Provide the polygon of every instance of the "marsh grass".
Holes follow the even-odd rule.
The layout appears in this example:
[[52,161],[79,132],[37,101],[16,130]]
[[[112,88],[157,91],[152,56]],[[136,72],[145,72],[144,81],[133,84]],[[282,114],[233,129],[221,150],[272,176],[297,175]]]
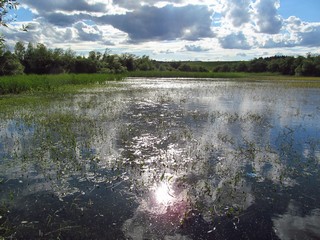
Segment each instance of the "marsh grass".
[[308,77],[286,76],[270,73],[255,73],[233,72],[191,72],[169,71],[136,71],[132,72],[128,72],[124,74],[69,74],[47,75],[28,75],[6,76],[0,77],[0,95],[39,92],[62,91],[72,92],[92,86],[104,84],[109,81],[113,81],[122,80],[127,77],[159,78],[194,78],[201,79],[199,78],[208,79],[235,79],[238,81],[264,81],[262,80],[281,82],[288,82],[295,87],[320,87],[320,78],[314,77]]
[[205,72],[191,72],[171,71],[136,71],[127,73],[128,78],[129,77],[156,77],[167,78],[165,77],[172,78],[243,78],[248,75],[247,73],[243,73],[239,72],[236,73],[232,72],[227,73]]
[[69,86],[78,86],[97,84],[102,84],[106,82],[106,81],[119,80],[123,79],[124,76],[119,74],[118,75],[112,74],[61,74],[57,75],[26,75],[10,76],[0,77],[0,95],[9,94],[17,94],[25,92],[46,91],[51,91],[60,90],[64,87]]

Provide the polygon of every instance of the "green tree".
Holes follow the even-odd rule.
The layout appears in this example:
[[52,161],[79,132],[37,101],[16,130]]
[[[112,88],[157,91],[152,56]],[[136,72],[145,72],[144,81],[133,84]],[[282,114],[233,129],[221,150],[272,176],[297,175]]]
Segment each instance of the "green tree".
[[[0,27],[7,27],[7,22],[11,21],[11,19],[6,19],[6,16],[9,10],[18,8],[17,7],[18,3],[16,0],[0,0]],[[0,35],[0,44],[3,48],[4,41],[5,41],[3,36]]]
[[187,72],[191,72],[192,70],[191,66],[187,64],[184,63],[182,64],[178,67],[179,72],[180,71]]
[[248,70],[247,64],[244,62],[240,62],[236,64],[234,68],[235,71],[238,72],[247,72]]
[[295,58],[293,57],[283,57],[279,62],[279,70],[282,74],[287,75],[293,75],[295,74],[295,70],[297,66],[294,65]]
[[25,61],[26,73],[45,74],[51,73],[55,73],[55,68],[54,64],[53,51],[47,48],[44,44],[40,43],[38,43],[34,48],[33,44],[29,43],[25,54]]
[[135,64],[137,69],[143,71],[147,71],[154,70],[155,68],[153,61],[151,60],[150,59],[148,56],[145,55],[140,58],[138,58],[137,57],[136,62]]
[[302,75],[307,76],[311,76],[315,75],[315,72],[316,68],[313,62],[309,57],[308,59],[307,59],[302,63],[301,70]]
[[14,48],[14,52],[16,56],[17,56],[21,63],[25,62],[24,61],[25,53],[26,53],[25,44],[21,41],[20,41],[16,43]]
[[16,55],[13,54],[9,51],[7,51],[0,55],[0,75],[14,75],[23,74],[24,70],[24,68],[22,64],[20,62]]
[[268,63],[267,67],[267,71],[275,73],[273,72],[279,72],[280,68],[279,66],[279,62],[276,60],[272,60]]
[[61,58],[62,58],[62,63],[65,72],[75,72],[75,68],[76,54],[74,51],[69,48],[70,49],[65,50]]
[[267,68],[267,64],[266,60],[262,58],[257,58],[259,59],[255,59],[249,62],[248,67],[249,72],[266,72]]
[[119,60],[122,66],[126,68],[128,71],[132,71],[136,70],[135,62],[136,58],[136,56],[132,54],[128,53],[124,53],[126,54],[122,54],[119,56]]
[[3,26],[7,26],[6,23],[7,23],[7,19],[5,19],[5,17],[9,10],[18,8],[17,7],[18,3],[16,0],[0,0],[0,24]]
[[98,71],[97,66],[95,61],[89,58],[81,57],[77,57],[75,61],[75,67],[74,72],[77,73],[96,73]]
[[315,70],[315,74],[316,76],[320,76],[320,55],[314,57]]

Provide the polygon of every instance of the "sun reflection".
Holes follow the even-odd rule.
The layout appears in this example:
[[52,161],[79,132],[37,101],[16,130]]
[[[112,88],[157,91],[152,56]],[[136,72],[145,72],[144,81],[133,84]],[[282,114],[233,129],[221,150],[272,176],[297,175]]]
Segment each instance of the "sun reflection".
[[155,193],[155,197],[158,204],[169,205],[174,199],[174,197],[171,192],[170,186],[166,183],[163,182],[156,188]]

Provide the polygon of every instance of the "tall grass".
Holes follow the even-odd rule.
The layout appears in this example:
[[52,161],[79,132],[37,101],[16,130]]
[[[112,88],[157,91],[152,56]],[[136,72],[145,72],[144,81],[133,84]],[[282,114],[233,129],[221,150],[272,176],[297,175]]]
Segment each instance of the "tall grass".
[[53,91],[60,90],[64,87],[69,86],[85,86],[95,84],[102,84],[108,81],[117,80],[121,80],[126,77],[171,78],[228,78],[254,80],[270,80],[281,81],[296,80],[310,82],[310,84],[315,85],[319,88],[320,82],[320,78],[288,76],[284,76],[276,74],[264,73],[225,72],[191,72],[169,71],[135,71],[133,72],[128,72],[124,74],[70,74],[48,75],[30,75],[4,76],[0,77],[0,95],[9,94],[17,94],[25,92],[48,91]]
[[28,75],[8,76],[0,77],[0,95],[7,94],[18,94],[23,92],[44,91],[53,91],[67,85],[77,85],[100,84],[104,83],[107,81],[115,80],[119,80],[123,79],[124,75],[116,74],[118,75],[112,74],[61,74],[57,75]]

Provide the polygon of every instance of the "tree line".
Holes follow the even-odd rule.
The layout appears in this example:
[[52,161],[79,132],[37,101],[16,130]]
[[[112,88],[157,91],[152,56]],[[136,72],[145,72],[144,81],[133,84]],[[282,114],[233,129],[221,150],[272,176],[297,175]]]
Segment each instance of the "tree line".
[[253,60],[246,62],[239,62],[231,64],[222,64],[217,66],[212,69],[213,72],[244,72],[261,73],[265,72],[278,73],[285,75],[308,76],[320,76],[320,55],[313,55],[308,53],[306,57],[300,56],[296,57],[290,56],[277,56],[262,58],[263,57],[253,59]]
[[159,62],[151,59],[146,55],[139,57],[133,54],[128,53],[120,54],[112,54],[108,48],[102,53],[98,51],[90,51],[88,56],[82,56],[75,54],[77,53],[70,49],[65,50],[60,48],[50,49],[41,43],[35,44],[30,43],[26,44],[20,41],[15,44],[13,52],[4,47],[0,48],[0,75],[35,74],[48,74],[71,73],[123,73],[129,71],[190,71],[188,72],[209,71],[205,68],[200,66],[191,66],[177,62]]
[[[76,54],[76,52],[70,49],[65,50],[60,48],[51,49],[40,43],[34,44],[30,43],[26,44],[20,41],[15,44],[12,52],[3,45],[0,46],[0,75],[38,74],[82,73],[122,73],[130,71],[170,71],[193,72],[209,72],[208,65],[201,66],[201,62],[196,64],[189,62],[162,62],[151,59],[145,55],[140,57],[129,53],[119,54],[112,54],[108,48],[103,53],[98,51],[90,51],[87,56],[83,56]],[[306,57],[278,56],[263,58],[256,58],[250,61],[228,62],[217,64],[210,70],[213,72],[247,72],[260,73],[267,72],[278,73],[286,75],[311,76],[320,76],[320,56],[308,54]]]
[[41,43],[35,44],[30,43],[26,45],[22,42],[16,42],[13,52],[4,48],[0,49],[0,75],[25,74],[48,74],[71,73],[121,73],[126,71],[141,70],[152,70],[153,66],[153,61],[146,56],[139,57],[139,58],[131,54],[120,54],[122,55],[110,54],[110,50],[107,50],[103,53],[96,51],[90,51],[87,57],[78,55],[71,49],[64,50],[60,48],[50,49]]

